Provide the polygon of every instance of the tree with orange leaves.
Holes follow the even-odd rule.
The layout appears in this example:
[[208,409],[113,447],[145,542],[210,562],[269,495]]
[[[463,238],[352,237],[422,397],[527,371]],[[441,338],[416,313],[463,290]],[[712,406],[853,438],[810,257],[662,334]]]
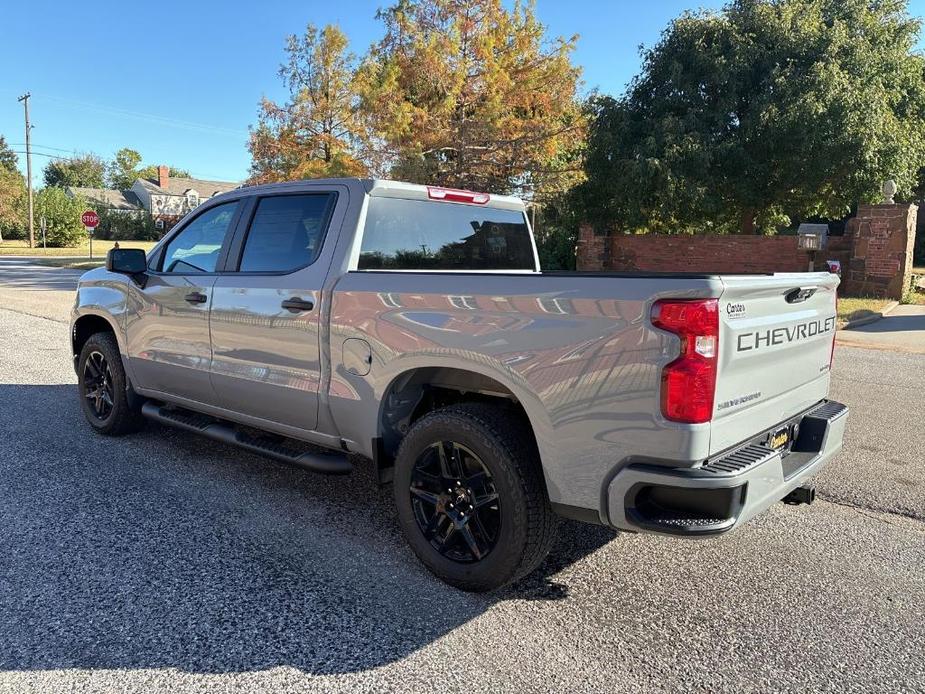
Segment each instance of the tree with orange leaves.
[[581,70],[570,63],[577,37],[547,41],[544,26],[535,17],[533,2],[506,9],[501,0],[403,0],[378,14],[385,26],[385,37],[372,48],[357,73],[356,83],[361,99],[361,109],[380,142],[394,178],[495,192],[515,192],[534,198],[566,189],[580,177],[579,153],[584,139],[585,120],[578,98]]
[[347,51],[347,37],[335,26],[329,25],[320,30],[309,23],[303,36],[289,35],[286,48],[288,59],[279,69],[279,74],[289,92],[288,101],[282,105],[266,98],[261,102],[257,125],[251,129],[249,147],[252,157],[250,183],[262,183],[312,178],[353,176],[361,176],[367,174],[367,167],[359,154],[363,141],[363,123],[357,112],[359,100],[352,84],[356,58]]

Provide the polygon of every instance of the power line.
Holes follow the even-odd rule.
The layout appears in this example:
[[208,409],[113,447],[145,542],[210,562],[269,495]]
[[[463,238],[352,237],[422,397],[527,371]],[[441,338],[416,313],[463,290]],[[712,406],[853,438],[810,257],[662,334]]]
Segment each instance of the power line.
[[70,105],[73,107],[101,112],[119,116],[126,117],[170,127],[202,132],[206,132],[236,137],[247,137],[247,131],[184,120],[148,113],[66,98],[54,96],[47,95],[38,95],[42,98]]
[[[76,150],[70,149],[60,148],[33,143],[31,143],[31,147],[39,147],[45,149],[56,151],[72,153]],[[25,143],[10,143],[10,146],[25,146]]]
[[[52,159],[63,160],[67,160],[71,158],[68,157],[40,152],[34,152],[34,151],[30,153],[34,156],[42,156],[47,157]],[[27,154],[29,153],[23,150],[11,150],[17,154]]]

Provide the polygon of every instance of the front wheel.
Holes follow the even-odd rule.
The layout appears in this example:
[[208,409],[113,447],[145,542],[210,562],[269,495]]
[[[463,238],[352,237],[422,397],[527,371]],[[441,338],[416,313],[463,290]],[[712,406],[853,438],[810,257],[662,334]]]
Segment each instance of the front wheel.
[[416,422],[403,440],[396,457],[394,487],[399,523],[412,549],[432,573],[453,586],[470,591],[490,591],[513,582],[535,569],[547,554],[555,534],[556,519],[549,504],[535,446],[523,419],[504,407],[474,403],[450,406],[430,413]]
[[111,333],[101,332],[91,336],[82,347],[78,362],[78,391],[82,410],[88,423],[96,432],[106,435],[117,436],[135,431],[142,427],[144,422],[139,406],[130,402],[127,387],[128,383],[115,337]]

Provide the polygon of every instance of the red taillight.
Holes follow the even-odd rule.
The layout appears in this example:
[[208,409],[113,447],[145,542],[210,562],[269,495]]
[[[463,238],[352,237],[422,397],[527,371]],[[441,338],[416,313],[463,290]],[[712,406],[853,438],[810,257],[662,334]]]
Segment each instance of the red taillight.
[[717,299],[701,299],[697,300],[659,300],[652,306],[651,319],[654,326],[675,334],[681,339],[680,356],[663,368],[661,390],[661,409],[664,417],[672,421],[687,423],[703,423],[711,420],[713,412],[719,343],[719,315]]
[[446,188],[434,187],[429,186],[427,189],[429,199],[448,201],[451,202],[460,202],[474,204],[484,204],[488,203],[490,199],[490,195],[486,193],[479,193],[470,191]]

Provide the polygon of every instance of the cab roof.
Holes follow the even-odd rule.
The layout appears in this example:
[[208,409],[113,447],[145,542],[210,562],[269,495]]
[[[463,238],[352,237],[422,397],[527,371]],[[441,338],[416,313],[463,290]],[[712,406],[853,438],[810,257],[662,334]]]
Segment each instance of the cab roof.
[[[296,191],[307,184],[312,186],[327,184],[359,183],[369,196],[376,197],[388,197],[427,200],[439,202],[470,204],[495,208],[525,211],[526,205],[519,197],[475,192],[437,186],[431,186],[383,179],[328,178],[326,179],[311,179],[241,187],[230,192],[239,195],[249,195],[270,192]],[[216,197],[228,198],[228,194]]]

